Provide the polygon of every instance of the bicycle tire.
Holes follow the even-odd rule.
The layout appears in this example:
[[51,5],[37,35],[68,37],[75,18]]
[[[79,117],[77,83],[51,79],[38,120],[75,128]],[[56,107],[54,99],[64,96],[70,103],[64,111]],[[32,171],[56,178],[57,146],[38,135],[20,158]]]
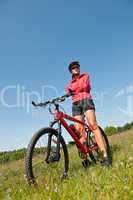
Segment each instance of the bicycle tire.
[[[25,161],[25,174],[27,181],[29,184],[33,184],[36,183],[35,177],[33,172],[32,165],[32,160],[35,146],[38,140],[44,135],[49,133],[57,137],[58,133],[57,130],[54,129],[49,127],[45,127],[47,128],[43,128],[36,132],[31,139],[28,145]],[[62,136],[60,136],[60,144],[61,144],[64,156],[64,177],[68,171],[69,167],[69,157],[67,147],[65,142]]]
[[[103,138],[106,146],[107,154],[111,162],[112,162],[112,158],[110,146],[108,138],[103,129],[99,126],[99,128],[101,132]],[[101,154],[100,156],[101,153],[99,151],[101,150],[99,149],[100,150],[95,150],[95,153],[98,155],[96,156],[95,157],[94,152],[90,152],[89,155],[90,159],[96,164],[98,160],[99,162],[100,158]],[[95,140],[95,138],[93,138],[92,141],[92,143],[96,143],[97,144]]]

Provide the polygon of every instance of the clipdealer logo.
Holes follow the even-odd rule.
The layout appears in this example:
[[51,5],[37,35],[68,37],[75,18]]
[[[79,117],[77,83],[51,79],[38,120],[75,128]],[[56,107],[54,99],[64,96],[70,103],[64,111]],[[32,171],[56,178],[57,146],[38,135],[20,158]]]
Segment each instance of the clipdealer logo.
[[[4,87],[0,90],[0,107],[1,105],[4,107],[8,109],[16,108],[19,109],[24,109],[28,115],[31,111],[33,115],[33,108],[31,104],[32,100],[34,100],[37,102],[43,102],[49,99],[47,96],[49,96],[49,94],[54,98],[58,97],[59,96],[64,95],[65,91],[64,89],[61,94],[59,92],[56,87],[55,87],[51,85],[42,85],[41,90],[41,92],[35,91],[28,91],[30,90],[26,88],[28,87],[18,84],[16,85],[8,85]],[[107,96],[107,93],[105,92],[97,92],[95,91],[92,95],[99,105],[100,107],[104,107],[105,96]],[[71,112],[71,107],[72,107],[71,103],[71,98],[67,98],[69,99],[62,104],[64,105],[60,105],[62,110],[66,112],[66,110]],[[47,97],[48,99],[45,98]],[[65,110],[64,108],[65,105]]]
[[118,100],[123,98],[124,102],[125,102],[124,105],[118,105],[118,110],[122,112],[124,114],[130,117],[133,117],[133,84],[130,84],[132,85],[127,85],[129,86],[125,87],[125,89],[121,89],[115,96],[115,100],[116,99]]
[[[8,109],[16,108],[25,110],[28,115],[33,110],[31,104],[32,100],[35,100],[37,102],[43,102],[49,99],[46,99],[47,96],[52,95],[53,99],[54,98],[62,95],[58,92],[57,88],[51,85],[43,85],[41,88],[41,92],[35,91],[34,90],[30,91],[27,87],[19,84],[15,85],[8,85],[4,87],[0,90],[0,106],[2,106]],[[128,117],[133,117],[133,84],[132,84],[119,91],[115,96],[114,98],[115,102],[116,102],[120,101],[119,105],[117,102],[117,109],[125,115],[130,116]],[[105,99],[108,100],[104,97],[109,95],[105,92],[94,92],[92,96],[93,96],[94,100],[98,102],[96,103],[100,105],[99,106],[103,108],[104,107]],[[65,105],[65,109],[68,110],[68,109],[71,110],[71,108],[70,101],[66,101],[65,104],[63,103],[63,107]],[[123,106],[123,101],[120,100],[123,99],[124,99],[125,102]],[[65,90],[61,93],[64,94]]]

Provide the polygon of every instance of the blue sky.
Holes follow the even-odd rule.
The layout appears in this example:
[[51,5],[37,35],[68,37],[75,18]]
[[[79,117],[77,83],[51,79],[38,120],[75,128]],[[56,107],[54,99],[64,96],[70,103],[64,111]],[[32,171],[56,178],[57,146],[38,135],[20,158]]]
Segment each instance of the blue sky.
[[[83,0],[85,1],[77,0],[58,0],[54,1],[44,0],[21,0],[0,0],[0,67],[1,71],[0,76],[0,146],[0,151],[23,147],[27,145],[32,134],[41,127],[47,126],[50,118],[47,111],[39,110],[35,110],[31,107],[27,113],[27,94],[30,100],[37,99],[34,95],[28,95],[35,90],[42,98],[42,87],[45,88],[44,100],[64,94],[64,90],[71,77],[67,69],[68,63],[74,60],[79,60],[81,64],[81,71],[90,73],[92,92],[96,106],[97,112],[97,120],[103,127],[107,125],[123,125],[124,123],[132,121],[133,115],[133,61],[132,57],[133,53],[133,4],[132,0]],[[4,101],[10,105],[16,103],[16,99],[20,98],[20,105],[9,109],[3,102],[3,92],[4,94]],[[70,99],[62,105],[67,112],[71,115],[71,108]],[[12,87],[4,93],[4,89],[9,86]],[[65,133],[64,135],[67,140],[71,139]],[[24,105],[22,105],[22,97],[24,100]],[[19,88],[17,93],[16,87]]]

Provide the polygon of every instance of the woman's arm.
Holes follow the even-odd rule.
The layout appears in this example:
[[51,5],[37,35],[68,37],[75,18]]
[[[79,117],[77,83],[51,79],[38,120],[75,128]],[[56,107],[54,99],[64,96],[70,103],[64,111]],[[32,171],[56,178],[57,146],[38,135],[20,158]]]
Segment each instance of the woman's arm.
[[81,85],[80,86],[80,91],[89,92],[90,92],[90,79],[89,74],[85,73],[83,78],[82,81]]
[[72,90],[71,83],[69,83],[65,90],[66,91],[66,95],[67,93],[68,95],[72,93]]

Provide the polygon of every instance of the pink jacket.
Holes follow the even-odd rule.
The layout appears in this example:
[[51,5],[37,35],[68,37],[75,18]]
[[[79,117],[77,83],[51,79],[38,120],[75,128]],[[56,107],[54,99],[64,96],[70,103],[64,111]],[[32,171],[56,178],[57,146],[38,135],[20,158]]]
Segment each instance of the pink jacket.
[[83,73],[83,75],[82,73],[78,79],[73,78],[69,83],[66,89],[66,93],[69,94],[69,89],[70,89],[74,92],[74,96],[72,96],[72,101],[74,102],[82,100],[87,98],[91,99],[92,98],[90,94],[90,89],[91,89],[90,85],[90,81],[89,76],[87,73]]

